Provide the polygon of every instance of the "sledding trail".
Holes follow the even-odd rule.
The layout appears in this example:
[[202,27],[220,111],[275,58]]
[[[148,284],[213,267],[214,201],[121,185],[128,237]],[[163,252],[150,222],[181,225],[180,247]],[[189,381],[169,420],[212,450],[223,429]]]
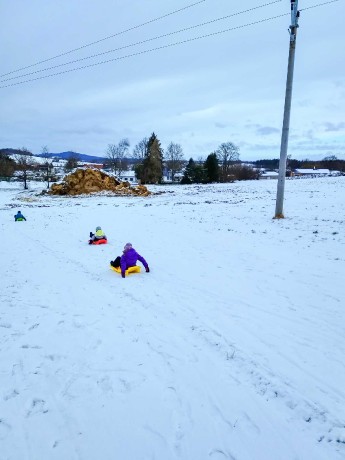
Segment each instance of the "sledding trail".
[[[23,224],[0,224],[2,229],[11,228],[3,254],[10,270],[1,269],[1,353],[0,436],[3,458],[45,459],[155,459],[315,460],[340,459],[344,457],[344,350],[342,296],[343,260],[336,260],[344,243],[340,226],[322,196],[317,196],[319,207],[327,216],[327,224],[315,221],[311,212],[307,222],[291,219],[278,224],[270,219],[271,185],[256,183],[173,189],[176,193],[153,197],[147,200],[94,198],[84,199],[40,199],[23,213],[30,218]],[[147,260],[152,271],[123,278],[109,269],[109,261],[117,256],[128,240]],[[86,244],[88,233],[100,224],[109,237],[109,244],[92,248]],[[296,213],[308,190],[307,182],[296,185]],[[126,221],[126,229],[114,223]],[[334,196],[339,192],[334,181]]]

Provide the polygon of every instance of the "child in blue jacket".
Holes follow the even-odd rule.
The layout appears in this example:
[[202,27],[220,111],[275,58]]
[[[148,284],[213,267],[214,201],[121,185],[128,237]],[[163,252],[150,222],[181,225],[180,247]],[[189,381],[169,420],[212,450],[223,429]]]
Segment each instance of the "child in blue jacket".
[[15,222],[16,221],[26,221],[26,219],[23,214],[22,214],[20,210],[19,210],[16,215],[14,215]]

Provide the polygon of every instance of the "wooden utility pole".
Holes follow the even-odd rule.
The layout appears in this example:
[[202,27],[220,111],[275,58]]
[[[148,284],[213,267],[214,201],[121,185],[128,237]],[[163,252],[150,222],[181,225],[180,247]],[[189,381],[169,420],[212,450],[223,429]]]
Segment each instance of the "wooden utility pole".
[[281,142],[279,169],[276,203],[275,218],[284,218],[283,210],[284,194],[285,185],[286,167],[289,132],[291,104],[293,80],[294,64],[296,43],[296,39],[298,24],[299,13],[298,8],[298,0],[291,0],[291,13],[290,40],[286,87],[284,113]]

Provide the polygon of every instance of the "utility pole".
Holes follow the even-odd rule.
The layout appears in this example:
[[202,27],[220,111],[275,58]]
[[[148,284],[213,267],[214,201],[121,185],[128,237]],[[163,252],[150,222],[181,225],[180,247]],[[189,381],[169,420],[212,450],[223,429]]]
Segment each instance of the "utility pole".
[[299,13],[298,8],[298,0],[291,0],[291,25],[289,30],[290,36],[289,54],[286,87],[284,111],[280,153],[279,170],[276,203],[275,218],[284,218],[283,209],[284,194],[286,170],[287,153],[289,133],[290,117],[292,92],[294,64],[296,43],[296,39],[298,24]]

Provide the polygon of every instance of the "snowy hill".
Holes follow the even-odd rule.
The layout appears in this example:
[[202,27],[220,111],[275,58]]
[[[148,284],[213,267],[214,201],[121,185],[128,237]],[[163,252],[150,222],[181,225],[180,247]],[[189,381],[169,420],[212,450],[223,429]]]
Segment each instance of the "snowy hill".
[[[273,221],[276,181],[255,181],[216,185],[150,188],[168,192],[146,198],[93,196],[72,198],[36,196],[35,190],[25,192],[13,183],[0,183],[0,227],[5,240],[1,250],[0,289],[0,460],[98,460],[339,460],[345,458],[345,385],[344,282],[345,276],[344,177],[286,181],[286,219]],[[109,269],[109,261],[119,255],[128,240],[146,258],[152,271],[123,278]],[[106,246],[88,246],[88,233],[100,224],[110,240]],[[14,223],[13,215],[20,208],[28,221]]]
[[106,161],[106,157],[90,155],[78,153],[70,151],[65,152],[42,154],[35,155],[38,157],[58,158],[60,159],[67,160],[72,157],[76,157],[80,161],[93,163],[92,162],[98,163]]

